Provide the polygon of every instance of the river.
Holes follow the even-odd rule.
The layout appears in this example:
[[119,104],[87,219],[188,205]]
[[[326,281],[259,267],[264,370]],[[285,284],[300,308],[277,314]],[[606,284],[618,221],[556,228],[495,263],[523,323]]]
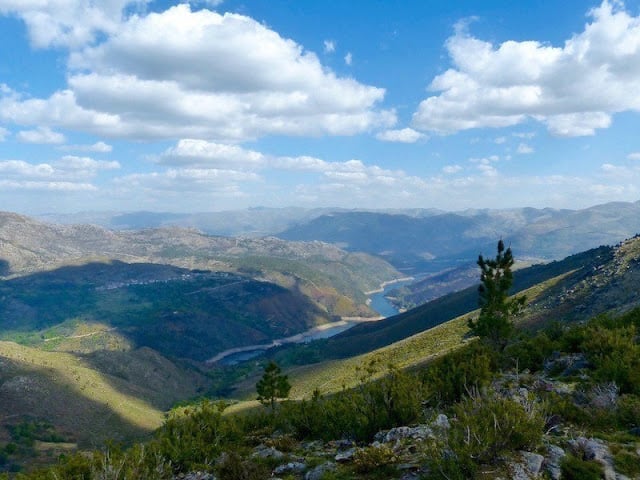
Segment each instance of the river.
[[222,365],[234,365],[249,360],[262,354],[269,349],[280,345],[294,343],[307,343],[315,340],[329,338],[347,330],[355,325],[364,321],[376,321],[399,313],[398,309],[384,296],[394,289],[415,281],[413,277],[391,282],[385,282],[379,290],[368,292],[369,304],[372,309],[380,314],[380,317],[372,319],[344,319],[337,322],[320,326],[290,337],[276,340],[269,344],[240,347],[222,352],[208,361],[208,363],[216,363]]

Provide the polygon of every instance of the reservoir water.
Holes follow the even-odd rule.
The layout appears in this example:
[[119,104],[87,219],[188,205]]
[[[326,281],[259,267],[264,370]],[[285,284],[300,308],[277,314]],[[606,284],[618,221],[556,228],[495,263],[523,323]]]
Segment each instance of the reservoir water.
[[[228,354],[213,362],[223,365],[234,365],[254,358],[262,354],[269,349],[275,346],[286,343],[307,343],[315,340],[329,338],[342,332],[347,330],[360,322],[354,321],[343,321],[333,326],[322,329],[315,328],[296,336],[282,341],[252,349]],[[398,314],[398,309],[384,296],[394,289],[406,285],[415,281],[413,278],[388,284],[380,291],[369,295],[370,303],[371,308],[385,318]]]

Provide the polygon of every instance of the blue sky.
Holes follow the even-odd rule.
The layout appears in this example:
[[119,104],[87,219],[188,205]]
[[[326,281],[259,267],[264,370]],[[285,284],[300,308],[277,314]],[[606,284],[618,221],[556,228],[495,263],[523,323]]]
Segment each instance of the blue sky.
[[413,207],[444,209],[534,207],[579,208],[610,201],[640,201],[640,0],[610,1],[402,1],[238,0],[180,2],[140,0],[0,0],[0,209],[33,214],[95,210],[212,211],[258,206],[320,206],[375,209]]

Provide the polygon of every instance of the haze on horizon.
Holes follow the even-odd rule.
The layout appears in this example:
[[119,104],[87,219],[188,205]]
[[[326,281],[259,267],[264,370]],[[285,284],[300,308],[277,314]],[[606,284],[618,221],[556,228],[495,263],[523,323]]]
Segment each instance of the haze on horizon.
[[475,1],[368,3],[366,10],[356,2],[225,0],[179,2],[171,0],[58,0],[47,2],[0,0],[0,209],[30,214],[88,211],[123,211],[206,212],[252,207],[433,208],[442,209],[544,207],[577,209],[612,201],[640,200],[640,0],[541,2]]

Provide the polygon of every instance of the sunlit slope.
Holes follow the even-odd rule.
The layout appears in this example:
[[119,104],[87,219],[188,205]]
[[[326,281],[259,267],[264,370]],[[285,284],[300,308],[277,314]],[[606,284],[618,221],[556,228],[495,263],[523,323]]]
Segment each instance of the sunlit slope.
[[10,412],[16,416],[24,415],[47,419],[63,432],[78,440],[81,445],[97,444],[109,438],[123,439],[144,434],[158,427],[164,418],[162,412],[141,398],[145,394],[134,385],[112,376],[99,373],[77,357],[70,354],[42,351],[8,342],[0,342],[0,357],[3,363],[0,407],[3,412]]
[[[469,335],[468,320],[470,316],[477,315],[478,311],[474,310],[422,332],[370,352],[343,359],[337,359],[294,368],[287,371],[292,385],[290,397],[294,399],[309,398],[317,388],[321,393],[329,393],[356,386],[366,374],[366,370],[370,365],[375,371],[373,377],[383,374],[391,366],[398,368],[411,368],[422,364],[436,357],[459,347],[466,341],[474,341]],[[544,298],[551,290],[564,281],[572,272],[567,272],[530,287],[522,292],[532,303]],[[240,384],[235,394],[242,398],[249,399],[255,395],[255,377]]]

